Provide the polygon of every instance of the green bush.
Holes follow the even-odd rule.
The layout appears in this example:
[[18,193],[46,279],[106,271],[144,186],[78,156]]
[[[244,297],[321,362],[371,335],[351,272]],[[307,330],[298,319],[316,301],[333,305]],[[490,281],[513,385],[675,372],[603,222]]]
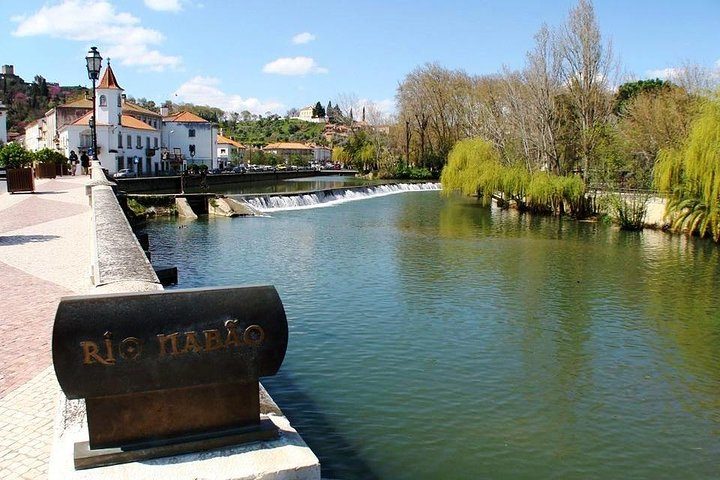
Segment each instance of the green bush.
[[33,159],[33,154],[24,148],[20,144],[12,142],[14,143],[9,143],[0,148],[0,166],[11,169],[23,168],[31,166]]
[[38,151],[33,154],[34,158],[38,163],[45,164],[60,164],[67,163],[68,159],[63,155],[59,152],[48,148],[43,149]]

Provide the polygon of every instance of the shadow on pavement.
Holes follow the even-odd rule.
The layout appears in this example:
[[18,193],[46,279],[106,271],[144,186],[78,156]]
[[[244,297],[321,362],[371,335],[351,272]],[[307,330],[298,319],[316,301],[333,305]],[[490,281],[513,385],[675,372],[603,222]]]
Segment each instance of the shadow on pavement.
[[0,246],[6,246],[19,245],[27,243],[33,243],[49,241],[60,237],[56,235],[11,235],[7,236],[0,236]]

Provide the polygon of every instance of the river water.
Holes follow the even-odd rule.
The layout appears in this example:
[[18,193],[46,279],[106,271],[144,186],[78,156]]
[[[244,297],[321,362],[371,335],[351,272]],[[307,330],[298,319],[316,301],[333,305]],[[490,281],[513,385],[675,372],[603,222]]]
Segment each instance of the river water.
[[640,478],[701,479],[720,478],[720,255],[716,244],[652,231],[625,233],[607,225],[525,215],[482,207],[470,198],[443,198],[437,191],[421,191],[371,198],[326,208],[276,211],[263,218],[202,218],[180,229],[174,220],[154,220],[147,225],[154,263],[178,265],[181,287],[274,283],[285,303],[290,329],[288,352],[280,375],[262,381],[321,460],[324,477],[343,479],[541,479]]

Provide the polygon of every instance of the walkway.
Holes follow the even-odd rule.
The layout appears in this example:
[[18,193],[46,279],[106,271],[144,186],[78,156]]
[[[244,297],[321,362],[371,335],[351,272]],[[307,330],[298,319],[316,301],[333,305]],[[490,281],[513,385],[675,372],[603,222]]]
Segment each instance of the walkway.
[[[84,186],[90,177],[65,177],[56,179],[36,181],[36,194],[0,194],[0,282],[2,294],[0,301],[0,336],[3,346],[0,350],[0,479],[38,479],[47,477],[47,464],[53,437],[53,421],[60,391],[52,368],[50,346],[53,320],[60,297],[89,291],[90,212]],[[0,191],[5,192],[3,180]]]

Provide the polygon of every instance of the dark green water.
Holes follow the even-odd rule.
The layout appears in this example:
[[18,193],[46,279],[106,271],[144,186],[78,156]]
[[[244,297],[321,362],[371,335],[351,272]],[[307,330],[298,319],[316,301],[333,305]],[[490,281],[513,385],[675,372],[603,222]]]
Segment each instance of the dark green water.
[[201,219],[180,230],[174,221],[157,221],[148,225],[154,261],[179,266],[181,287],[275,283],[285,304],[290,324],[290,345],[281,375],[263,382],[322,461],[325,478],[437,479],[605,479],[628,478],[707,479],[720,477],[720,257],[717,245],[656,232],[624,233],[607,226],[490,210],[465,199],[444,199],[436,192],[401,194],[347,203],[335,207],[273,213],[271,218]]

